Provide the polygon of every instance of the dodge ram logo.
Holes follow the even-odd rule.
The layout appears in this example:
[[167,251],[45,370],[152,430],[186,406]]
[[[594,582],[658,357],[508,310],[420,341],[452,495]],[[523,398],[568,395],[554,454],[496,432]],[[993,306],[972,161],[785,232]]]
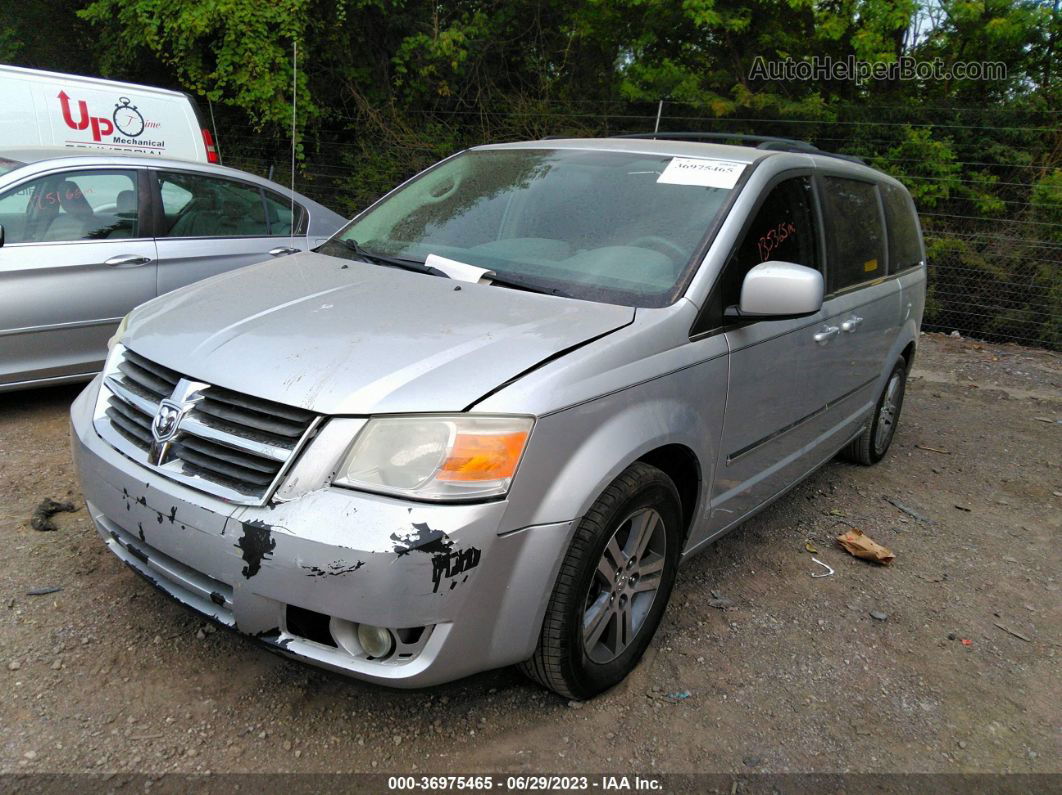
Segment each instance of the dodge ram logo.
[[179,431],[182,420],[186,414],[193,410],[204,397],[204,390],[209,388],[209,384],[182,378],[177,383],[169,397],[161,400],[151,421],[150,429],[152,438],[148,454],[150,464],[160,467],[167,463],[169,457],[171,444]]
[[177,432],[180,420],[185,410],[183,406],[164,399],[160,404],[152,424],[152,434],[157,445],[171,440]]
[[177,433],[182,417],[195,404],[192,402],[180,403],[170,399],[162,399],[151,424],[151,429],[153,440],[149,453],[151,462],[158,467],[166,463],[171,442]]

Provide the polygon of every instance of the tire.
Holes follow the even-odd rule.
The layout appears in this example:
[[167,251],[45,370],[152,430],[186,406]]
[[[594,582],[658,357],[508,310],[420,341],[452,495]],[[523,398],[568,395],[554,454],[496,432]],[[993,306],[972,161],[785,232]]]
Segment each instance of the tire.
[[876,405],[870,421],[864,431],[843,449],[841,456],[854,463],[869,466],[877,463],[885,456],[891,444],[901,413],[905,391],[907,372],[906,362],[901,356],[892,370]]
[[[570,699],[587,699],[619,683],[634,669],[657,630],[674,584],[684,535],[680,499],[673,481],[658,468],[639,462],[629,467],[608,486],[578,525],[552,591],[534,656],[519,667],[527,676]],[[584,632],[584,622],[594,629]],[[615,557],[623,558],[617,567]]]

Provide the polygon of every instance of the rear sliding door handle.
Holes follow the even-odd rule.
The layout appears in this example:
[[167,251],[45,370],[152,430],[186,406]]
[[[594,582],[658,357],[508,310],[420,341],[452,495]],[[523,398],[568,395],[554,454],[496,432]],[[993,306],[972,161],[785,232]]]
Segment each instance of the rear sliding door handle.
[[825,344],[831,338],[839,333],[840,328],[836,326],[827,326],[825,329],[813,335],[814,341],[819,344]]
[[150,263],[153,259],[140,255],[128,254],[126,255],[118,255],[105,260],[103,264],[110,267],[135,267]]
[[863,322],[863,318],[856,316],[847,319],[841,323],[841,330],[848,333],[854,332],[859,325]]
[[269,250],[268,254],[275,257],[297,253],[299,249],[291,247],[285,247],[277,247]]

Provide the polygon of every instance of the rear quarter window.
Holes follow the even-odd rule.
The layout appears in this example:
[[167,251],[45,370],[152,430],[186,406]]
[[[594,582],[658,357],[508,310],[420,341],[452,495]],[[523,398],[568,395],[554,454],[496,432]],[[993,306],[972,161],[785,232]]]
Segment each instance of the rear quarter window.
[[885,212],[889,247],[889,273],[895,273],[919,264],[922,259],[918,223],[913,203],[906,191],[893,185],[881,184],[880,188]]
[[888,274],[877,186],[865,181],[836,177],[823,177],[823,213],[827,239],[827,290],[832,293],[860,283],[876,279]]

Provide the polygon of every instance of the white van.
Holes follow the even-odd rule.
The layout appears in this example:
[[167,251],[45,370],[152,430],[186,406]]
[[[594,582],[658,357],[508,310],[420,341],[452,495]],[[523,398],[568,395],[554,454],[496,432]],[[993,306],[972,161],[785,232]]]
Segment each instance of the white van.
[[0,149],[19,149],[36,146],[93,148],[149,154],[179,159],[211,163],[219,162],[212,133],[205,123],[193,98],[179,91],[4,65],[0,66]]

